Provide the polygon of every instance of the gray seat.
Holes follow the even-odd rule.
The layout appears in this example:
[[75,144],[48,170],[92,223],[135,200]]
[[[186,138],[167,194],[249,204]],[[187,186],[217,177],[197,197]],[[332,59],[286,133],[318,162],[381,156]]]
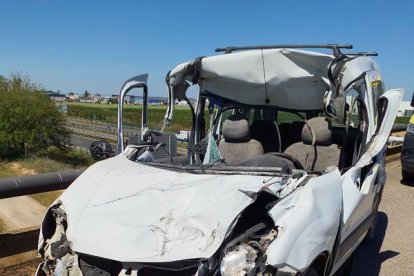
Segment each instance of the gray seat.
[[263,147],[259,141],[251,139],[249,125],[247,119],[241,114],[232,115],[226,119],[223,125],[222,133],[223,137],[220,141],[218,146],[221,155],[227,164],[232,165],[236,165],[241,162],[253,157],[260,155],[264,153]]
[[332,129],[328,120],[323,117],[317,117],[309,120],[308,123],[315,135],[314,141],[312,141],[312,135],[306,123],[302,130],[302,142],[298,142],[291,145],[284,152],[295,157],[301,162],[306,171],[321,171],[330,166],[337,166],[340,159],[340,149],[337,145],[332,143]]

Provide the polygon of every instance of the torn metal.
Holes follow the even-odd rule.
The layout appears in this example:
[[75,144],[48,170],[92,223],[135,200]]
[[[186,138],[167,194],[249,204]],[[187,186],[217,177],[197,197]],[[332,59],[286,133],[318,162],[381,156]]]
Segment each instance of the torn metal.
[[[246,207],[254,201],[254,197],[264,186],[263,181],[270,178],[266,176],[208,175],[199,175],[162,170],[131,162],[122,155],[94,165],[70,186],[60,199],[67,212],[68,227],[66,234],[72,245],[72,250],[125,262],[168,262],[182,259],[197,258],[208,258],[218,249],[235,217]],[[295,179],[291,178],[275,177],[270,184],[266,184],[266,188],[282,196],[281,186],[297,186],[304,178]],[[100,171],[107,171],[104,175],[98,177]],[[220,216],[211,216],[220,212]],[[76,201],[72,200],[76,196]]]

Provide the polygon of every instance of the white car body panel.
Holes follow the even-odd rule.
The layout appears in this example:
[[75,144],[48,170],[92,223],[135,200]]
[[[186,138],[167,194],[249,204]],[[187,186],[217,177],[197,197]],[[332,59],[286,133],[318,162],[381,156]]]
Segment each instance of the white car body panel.
[[[403,94],[403,89],[392,89],[384,93],[380,98],[386,98],[388,104],[384,119],[377,135],[373,137],[373,140],[366,151],[356,164],[343,175],[342,185],[343,191],[343,208],[341,244],[372,214],[373,208],[374,200],[385,181],[385,175],[380,175],[380,166],[385,166],[385,161],[380,159],[373,165],[373,158],[382,152],[386,144],[389,136],[398,110],[398,106]],[[353,244],[336,263],[333,271],[340,267],[345,260],[352,254],[357,246],[363,241],[364,234],[355,239]],[[372,164],[372,166],[361,184],[361,169]]]
[[[270,50],[256,50],[234,53],[230,55],[221,55],[202,58],[201,62],[200,83],[200,89],[209,93],[242,103],[257,105],[277,106],[290,109],[317,110],[322,108],[322,99],[325,92],[329,90],[326,70],[333,57],[329,55],[305,51],[286,49],[274,49]],[[177,66],[170,74],[172,86],[181,83],[183,79],[192,77],[191,72],[188,68],[192,66],[192,61]]]
[[[256,193],[264,186],[263,181],[270,178],[265,176],[193,174],[166,170],[131,162],[122,155],[98,163],[90,168],[77,179],[60,198],[68,215],[67,238],[71,241],[73,250],[84,253],[124,262],[166,262],[194,258],[209,258],[221,244],[232,222],[243,209],[254,200],[246,194]],[[282,178],[275,178],[268,188],[277,189],[281,182]],[[102,171],[107,172],[98,178]]]
[[402,98],[403,92],[404,94],[404,89],[390,89],[383,94],[380,98],[387,98],[387,106],[383,121],[381,126],[371,145],[364,155],[361,157],[355,166],[360,168],[369,164],[372,162],[372,157],[376,156],[383,148],[386,144],[396,117],[398,111],[398,107]]
[[277,267],[282,267],[288,264],[296,270],[303,272],[321,252],[331,252],[338,230],[342,208],[342,197],[341,178],[338,168],[336,170],[316,178],[311,179],[301,190],[295,193],[290,197],[277,205],[269,212],[275,222],[280,228],[278,237],[269,247],[266,253],[268,257],[267,262]]

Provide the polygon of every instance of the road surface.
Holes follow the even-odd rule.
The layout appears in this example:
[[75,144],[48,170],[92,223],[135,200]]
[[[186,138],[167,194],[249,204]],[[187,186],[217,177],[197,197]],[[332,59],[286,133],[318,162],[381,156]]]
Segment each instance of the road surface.
[[367,245],[361,245],[355,253],[353,261],[353,276],[380,275],[414,275],[414,183],[408,183],[401,180],[401,170],[400,161],[398,160],[386,165],[387,180],[381,203],[379,207],[379,212],[375,236],[375,240],[371,243]]
[[[97,138],[88,138],[76,135],[72,135],[71,137],[71,141],[74,146],[89,150],[90,145],[94,142],[103,139]],[[112,149],[115,150],[116,148],[116,144],[111,143]]]

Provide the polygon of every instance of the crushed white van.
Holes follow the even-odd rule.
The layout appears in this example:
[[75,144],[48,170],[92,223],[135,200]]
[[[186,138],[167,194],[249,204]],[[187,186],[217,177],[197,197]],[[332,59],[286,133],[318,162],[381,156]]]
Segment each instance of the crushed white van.
[[[344,53],[351,45],[286,45],[222,48],[223,54],[200,58],[178,65],[167,74],[166,83],[169,90],[169,102],[163,129],[173,118],[175,101],[187,101],[191,110],[192,127],[188,144],[188,155],[158,159],[153,158],[153,151],[166,149],[154,138],[161,133],[150,130],[146,122],[147,74],[128,79],[120,91],[117,156],[97,163],[86,170],[50,207],[41,226],[39,252],[44,260],[37,270],[38,275],[332,275],[341,268],[348,269],[353,252],[363,240],[373,238],[378,208],[385,181],[385,149],[403,91],[399,89],[385,90],[379,70],[370,53]],[[135,145],[124,145],[122,114],[123,98],[132,88],[144,89],[141,141]],[[199,87],[197,102],[194,107],[186,93],[191,84]],[[305,48],[319,49],[315,53]]]

